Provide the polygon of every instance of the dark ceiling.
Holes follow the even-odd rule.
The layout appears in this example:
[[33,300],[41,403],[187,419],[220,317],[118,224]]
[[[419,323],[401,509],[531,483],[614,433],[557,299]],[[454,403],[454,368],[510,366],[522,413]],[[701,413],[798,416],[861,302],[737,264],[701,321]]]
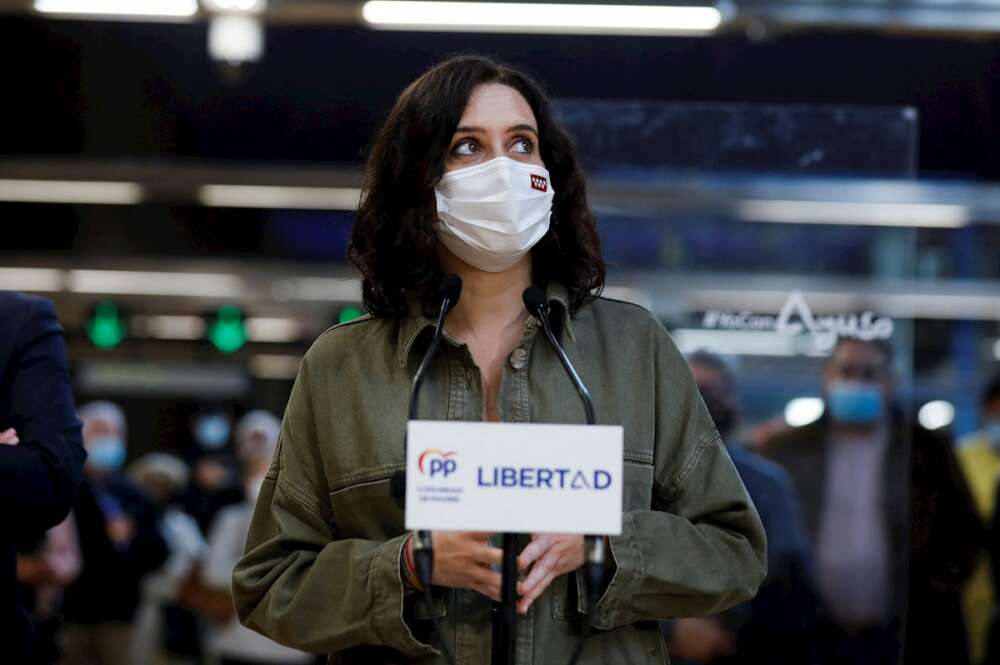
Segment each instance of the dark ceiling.
[[361,163],[370,136],[398,92],[422,70],[449,54],[471,51],[493,55],[531,70],[556,97],[738,102],[914,106],[920,114],[920,174],[1000,179],[998,50],[999,40],[966,40],[838,31],[790,33],[758,42],[736,33],[703,38],[562,36],[380,32],[358,27],[269,25],[265,60],[236,75],[208,59],[205,25],[66,21],[10,16],[0,18],[0,57],[5,64],[0,121],[0,156],[74,156],[168,160],[180,158],[340,163]]

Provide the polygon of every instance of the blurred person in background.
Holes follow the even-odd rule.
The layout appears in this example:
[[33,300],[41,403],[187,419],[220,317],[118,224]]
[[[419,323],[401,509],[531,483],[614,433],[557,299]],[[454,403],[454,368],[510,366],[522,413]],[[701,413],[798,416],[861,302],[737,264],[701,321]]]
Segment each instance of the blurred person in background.
[[221,407],[208,407],[195,414],[191,420],[191,434],[194,445],[189,447],[186,457],[192,469],[192,479],[185,497],[185,505],[188,512],[195,517],[203,533],[207,532],[219,511],[229,505],[241,503],[244,497],[240,471],[230,445],[232,425],[229,413]]
[[63,590],[76,579],[79,574],[82,564],[75,521],[71,513],[64,521],[51,529],[35,542],[19,544],[17,562],[18,592],[22,606],[29,612],[35,629],[36,641],[34,658],[30,662],[36,665],[50,665],[60,660],[61,652],[58,643],[58,633],[61,626],[61,617]]
[[891,351],[885,344],[841,337],[825,364],[822,374],[826,411],[817,422],[782,433],[767,443],[766,453],[788,470],[802,500],[807,529],[815,552],[818,587],[831,619],[823,644],[829,663],[849,665],[887,665],[898,662],[958,665],[970,662],[959,591],[973,569],[983,538],[983,530],[948,440],[921,427],[895,406]]
[[63,633],[67,665],[124,665],[129,662],[132,624],[139,601],[142,578],[163,564],[168,554],[167,545],[161,533],[161,515],[151,500],[120,472],[126,458],[126,420],[122,410],[111,402],[99,401],[87,404],[79,410],[88,457],[75,509],[75,514],[83,563],[80,577],[66,590],[64,608],[66,622]]
[[706,351],[698,351],[686,357],[700,392],[759,513],[767,535],[768,574],[756,598],[721,615],[698,618],[684,618],[664,623],[664,634],[674,663],[769,665],[806,665],[816,662],[817,646],[815,642],[819,607],[812,577],[813,566],[801,514],[791,480],[781,467],[747,450],[736,440],[740,409],[735,392],[736,372],[724,358]]
[[[994,598],[1000,598],[1000,511],[994,511],[988,538],[988,549],[990,558]],[[991,665],[1000,662],[1000,618],[995,610],[986,640],[984,663]],[[997,491],[1000,491],[1000,477],[998,483]]]
[[154,665],[181,665],[199,662],[202,648],[198,617],[179,605],[181,587],[192,571],[194,564],[205,555],[206,542],[195,520],[181,509],[177,500],[185,493],[191,473],[183,460],[171,454],[155,452],[140,457],[128,467],[127,476],[144,490],[162,512],[162,533],[169,551],[169,557],[163,565],[143,579],[141,603],[136,615],[132,645],[132,662]]
[[[966,436],[959,442],[958,458],[973,496],[981,519],[988,524],[992,521],[996,512],[997,484],[1000,479],[1000,373],[985,385],[980,401],[981,429]],[[969,625],[970,645],[976,662],[990,662],[985,659],[986,643],[993,623],[997,624],[992,630],[1000,633],[1000,622],[997,617],[997,606],[990,565],[984,556],[966,587],[964,597],[966,617]],[[999,658],[1000,652],[994,652]]]
[[245,499],[242,503],[225,508],[219,512],[210,532],[208,547],[203,569],[203,582],[218,592],[225,592],[229,597],[230,611],[227,619],[212,628],[207,651],[219,665],[270,665],[308,663],[313,662],[313,656],[281,645],[241,625],[232,610],[231,589],[232,571],[242,554],[254,506],[266,473],[272,461],[278,438],[281,423],[273,414],[259,410],[247,413],[238,423],[236,435],[236,452],[242,463]]
[[[0,292],[0,511],[4,526],[0,541],[0,659],[14,663],[31,663],[36,650],[31,622],[17,599],[17,543],[35,544],[43,540],[45,532],[65,520],[72,506],[80,483],[85,454],[81,441],[81,426],[75,410],[62,331],[51,302],[11,292]],[[34,575],[24,567],[21,574],[39,582],[45,574]],[[55,583],[62,580],[53,575],[47,581]]]

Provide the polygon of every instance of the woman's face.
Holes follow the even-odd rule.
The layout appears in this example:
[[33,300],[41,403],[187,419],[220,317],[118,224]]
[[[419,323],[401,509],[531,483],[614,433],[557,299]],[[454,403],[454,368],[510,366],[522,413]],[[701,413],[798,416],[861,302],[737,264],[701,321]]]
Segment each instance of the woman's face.
[[526,163],[544,166],[538,146],[539,139],[536,119],[530,105],[516,89],[497,83],[488,83],[476,88],[470,98],[450,143],[444,167],[446,172],[478,164],[502,156]]

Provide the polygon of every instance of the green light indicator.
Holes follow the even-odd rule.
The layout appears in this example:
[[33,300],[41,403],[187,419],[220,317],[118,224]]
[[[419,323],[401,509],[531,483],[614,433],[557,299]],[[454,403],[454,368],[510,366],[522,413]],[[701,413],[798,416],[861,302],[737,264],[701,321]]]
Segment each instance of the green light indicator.
[[116,347],[126,337],[127,331],[126,325],[121,316],[118,306],[113,301],[105,301],[97,304],[92,315],[86,324],[86,333],[93,344],[100,349],[110,349]]
[[346,323],[362,316],[363,312],[360,308],[353,306],[349,306],[340,310],[338,318],[338,323]]
[[218,310],[215,321],[209,326],[208,338],[215,347],[224,353],[232,353],[241,348],[247,342],[247,335],[242,312],[237,306],[223,306]]

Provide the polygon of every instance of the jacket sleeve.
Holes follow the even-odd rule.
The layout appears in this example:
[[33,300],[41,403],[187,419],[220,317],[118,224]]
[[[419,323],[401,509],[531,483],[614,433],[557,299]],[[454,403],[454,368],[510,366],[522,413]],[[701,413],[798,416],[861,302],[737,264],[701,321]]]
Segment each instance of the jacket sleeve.
[[603,630],[636,622],[717,613],[753,597],[766,575],[766,541],[761,521],[703,403],[686,362],[664,330],[657,325],[655,347],[655,438],[652,506],[648,509],[625,512],[622,535],[609,538],[615,571],[595,611],[592,625]]
[[61,522],[71,509],[80,482],[85,455],[81,437],[81,426],[76,416],[61,329],[51,304],[45,300],[29,299],[23,321],[17,330],[8,368],[11,423],[0,423],[0,429],[16,427],[20,441],[16,446],[0,445],[0,510],[5,516],[5,530],[15,538],[29,538]]
[[438,654],[437,650],[416,639],[404,619],[404,591],[400,573],[400,554],[406,535],[383,541],[341,538],[333,520],[328,491],[320,457],[309,385],[308,354],[297,377],[285,415],[276,455],[257,500],[243,556],[235,568],[232,585],[237,614],[244,625],[290,647],[321,653],[331,653],[362,645],[389,647],[410,658]]

